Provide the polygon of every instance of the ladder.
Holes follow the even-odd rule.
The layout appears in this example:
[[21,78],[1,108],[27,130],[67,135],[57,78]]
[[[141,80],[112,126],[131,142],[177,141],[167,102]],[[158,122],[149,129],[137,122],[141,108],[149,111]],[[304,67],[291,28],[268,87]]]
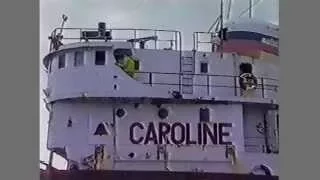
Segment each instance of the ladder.
[[182,94],[193,94],[193,85],[195,69],[195,65],[193,56],[192,55],[190,56],[182,56],[181,61],[181,71],[182,75],[181,78],[182,90]]

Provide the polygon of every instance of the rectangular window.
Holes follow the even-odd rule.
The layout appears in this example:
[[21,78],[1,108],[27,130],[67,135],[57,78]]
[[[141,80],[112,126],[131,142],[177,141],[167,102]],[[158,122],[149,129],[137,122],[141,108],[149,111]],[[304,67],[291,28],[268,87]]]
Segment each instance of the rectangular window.
[[105,65],[106,55],[105,56],[105,51],[96,51],[95,56],[95,65]]
[[84,64],[84,52],[82,51],[77,51],[76,53],[75,51],[74,60],[74,66],[77,67],[85,65]]
[[52,64],[53,60],[52,57],[49,61],[48,70],[49,68],[49,73],[51,73],[52,69]]
[[135,65],[134,63],[135,67],[134,66],[135,70],[140,70],[140,62],[137,60],[134,61]]
[[199,112],[200,118],[200,122],[209,122],[210,120],[210,110],[207,108],[200,108],[200,114]]
[[200,67],[200,72],[203,73],[207,73],[208,71],[208,63],[204,62],[201,62]]
[[59,55],[58,60],[58,68],[60,69],[65,67],[65,54],[61,54],[63,55]]

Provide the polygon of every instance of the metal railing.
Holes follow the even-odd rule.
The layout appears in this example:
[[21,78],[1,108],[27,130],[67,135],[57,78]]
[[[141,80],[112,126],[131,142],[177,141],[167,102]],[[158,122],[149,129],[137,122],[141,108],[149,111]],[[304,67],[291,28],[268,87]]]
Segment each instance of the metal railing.
[[[229,88],[233,90],[234,96],[241,96],[239,81],[239,76],[225,75],[201,74],[197,74],[175,73],[151,72],[137,72],[137,80],[145,84],[152,86],[156,85],[163,86],[171,86],[176,87],[180,90],[184,86],[202,87],[206,88],[206,95],[210,96],[210,93],[213,88]],[[265,99],[265,91],[271,91],[276,93],[278,90],[278,80],[276,79],[270,78],[258,77],[258,84],[256,90],[261,92],[261,97]],[[193,81],[192,84],[188,84],[182,83],[181,79],[184,76],[193,76],[193,79],[199,79]],[[268,81],[276,82],[271,84],[264,83]],[[214,82],[216,81],[220,81],[224,83],[222,83]],[[227,84],[224,82],[229,82]],[[202,82],[200,81],[202,78]]]
[[[194,32],[193,35],[193,49],[196,51],[201,51],[212,52],[213,39],[217,38],[217,37],[216,33],[208,32]],[[203,48],[203,45],[206,45],[207,47],[208,48]]]
[[[146,49],[160,49],[161,47],[161,43],[165,43],[168,45],[162,47],[162,49],[166,49],[181,50],[181,32],[174,30],[167,30],[145,29],[121,28],[114,28],[110,29],[106,29],[106,31],[110,32],[112,39],[109,41],[127,41],[131,39],[142,38],[148,36],[157,36],[157,39],[154,40],[150,40],[149,46],[150,47]],[[98,31],[98,28],[57,28],[51,33],[51,37],[61,36],[60,40],[63,44],[70,43],[80,42],[86,39],[83,36],[83,32],[88,31]],[[51,40],[49,49],[51,53],[54,50],[52,41]],[[92,41],[98,41],[96,40],[89,40]],[[62,36],[60,33],[62,30]],[[136,43],[134,43],[134,44],[136,48]]]

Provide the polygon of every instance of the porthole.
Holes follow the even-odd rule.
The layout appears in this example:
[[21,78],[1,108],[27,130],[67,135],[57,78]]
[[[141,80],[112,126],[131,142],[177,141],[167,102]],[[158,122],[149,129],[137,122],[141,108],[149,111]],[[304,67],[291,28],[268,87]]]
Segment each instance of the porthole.
[[72,120],[70,116],[67,123],[67,127],[72,127]]
[[114,84],[113,87],[114,90],[117,90],[118,88],[117,84]]
[[128,157],[133,158],[135,157],[135,153],[133,152],[132,152],[128,154]]
[[117,109],[116,114],[119,118],[123,118],[121,117],[125,116],[125,110],[123,108],[119,108],[120,109]]
[[159,108],[158,115],[160,118],[160,119],[164,119],[168,117],[169,113],[167,109],[163,108],[161,108],[160,110]]

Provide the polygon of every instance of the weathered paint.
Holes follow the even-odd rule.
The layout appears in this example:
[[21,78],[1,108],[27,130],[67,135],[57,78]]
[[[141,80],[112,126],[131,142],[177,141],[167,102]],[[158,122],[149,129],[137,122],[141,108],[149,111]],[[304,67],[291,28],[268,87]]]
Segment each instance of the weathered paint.
[[[167,92],[179,90],[179,75],[174,73],[179,73],[179,51],[139,49],[135,50],[135,56],[139,59],[142,72],[153,72],[151,76],[149,73],[137,73],[137,81],[132,79],[115,64],[115,60],[112,53],[114,48],[104,48],[106,52],[106,65],[102,66],[98,66],[94,65],[94,49],[82,49],[84,52],[84,65],[79,67],[73,67],[73,55],[77,48],[64,52],[66,55],[66,67],[58,70],[58,60],[57,56],[53,56],[51,71],[48,76],[48,88],[50,91],[49,101],[53,101],[61,99],[81,97],[83,96],[92,97],[160,97],[167,98],[172,96]],[[240,63],[249,61],[244,58],[227,55],[224,60],[220,59],[217,53],[212,53],[196,52],[194,62],[195,74],[191,83],[193,86],[193,94],[185,96],[188,98],[209,97],[225,97],[240,96],[240,91],[234,87],[238,85],[238,80],[231,76],[238,76],[238,71]],[[265,79],[258,78],[258,84],[264,83],[264,89],[259,89],[255,90],[254,97],[261,98],[275,98],[277,90],[273,87],[266,87],[270,85],[278,86],[278,65],[265,61],[254,61],[254,74],[258,77],[262,77]],[[199,67],[201,62],[208,62],[209,74],[218,76],[208,76],[204,73],[201,73]],[[182,55],[190,56],[191,52],[185,51]],[[135,87],[135,91],[131,91],[129,87]],[[152,77],[152,87],[149,83]],[[268,79],[269,77],[276,80]]]
[[[272,174],[278,174],[277,155],[264,153],[261,147],[266,144],[263,133],[270,134],[269,144],[276,145],[274,132],[275,128],[274,116],[275,112],[268,111],[260,106],[246,105],[258,102],[264,104],[271,100],[276,101],[277,89],[254,90],[249,97],[234,98],[241,93],[239,89],[233,87],[239,83],[231,76],[239,76],[239,63],[248,62],[253,65],[253,73],[258,77],[263,77],[257,82],[272,85],[278,85],[279,67],[279,60],[276,56],[261,60],[250,59],[232,54],[224,54],[224,59],[220,59],[220,54],[211,52],[189,51],[181,51],[182,58],[192,60],[191,67],[184,67],[187,61],[183,61],[180,68],[180,51],[167,50],[135,49],[134,54],[140,61],[141,71],[152,72],[159,72],[151,74],[140,74],[136,80],[131,79],[116,65],[113,51],[118,48],[131,48],[131,44],[124,42],[88,42],[63,45],[62,50],[52,54],[52,62],[51,71],[48,75],[48,102],[54,102],[49,123],[48,144],[49,149],[65,149],[66,156],[70,163],[77,163],[80,169],[88,169],[88,166],[83,164],[84,159],[94,156],[97,146],[103,147],[103,160],[105,164],[101,165],[101,169],[124,170],[163,171],[197,171],[235,173],[250,173],[253,168],[261,164],[269,167]],[[101,97],[144,98],[148,99],[161,98],[172,98],[170,92],[179,90],[179,75],[169,73],[179,73],[179,69],[198,75],[183,75],[191,80],[191,94],[183,94],[183,98],[194,99],[205,98],[208,102],[212,98],[231,102],[226,104],[213,103],[203,104],[164,104],[156,106],[146,102],[137,106],[130,104],[104,102]],[[106,50],[106,62],[104,66],[95,66],[94,61],[94,50]],[[226,157],[226,145],[231,143],[236,146],[237,163],[233,165],[230,158]],[[84,65],[79,67],[73,67],[74,52],[79,50],[84,51]],[[200,125],[199,110],[204,107],[210,109],[210,122]],[[57,54],[66,53],[66,68],[58,69]],[[209,77],[199,71],[201,62],[208,62],[208,73],[220,76]],[[160,106],[169,110],[168,117],[160,118],[158,112]],[[123,108],[125,112],[124,117],[116,117],[115,110],[119,108]],[[96,102],[86,101],[86,97],[96,98]],[[260,124],[270,122],[267,130]],[[133,124],[140,129],[133,132]],[[170,135],[168,141],[164,138],[164,134]],[[143,84],[149,82],[151,77],[153,84]],[[82,96],[82,101],[76,101]]]

